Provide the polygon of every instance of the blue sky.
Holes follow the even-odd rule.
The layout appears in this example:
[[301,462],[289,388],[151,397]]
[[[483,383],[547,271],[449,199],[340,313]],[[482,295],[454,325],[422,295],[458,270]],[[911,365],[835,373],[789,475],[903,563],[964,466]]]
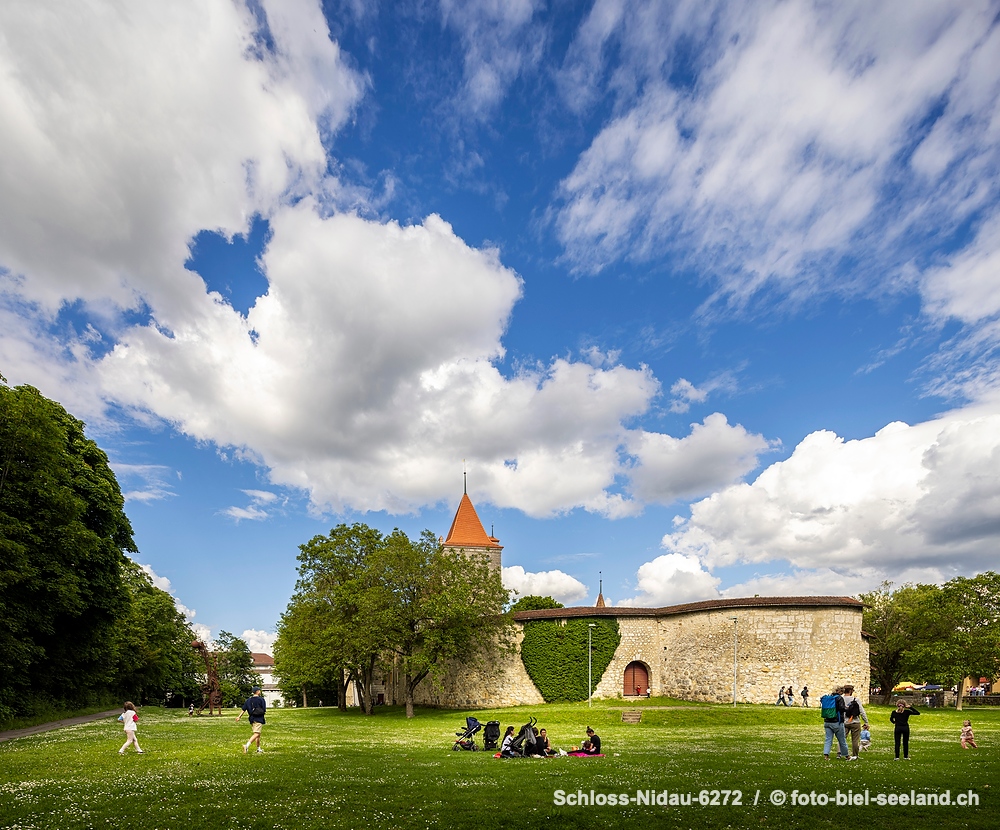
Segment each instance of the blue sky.
[[209,636],[228,629],[266,650],[294,584],[297,546],[341,521],[445,534],[462,492],[464,468],[481,519],[502,541],[507,586],[580,604],[594,602],[601,576],[609,602],[656,606],[729,595],[856,594],[886,581],[937,581],[994,567],[1000,528],[1000,2],[928,3],[905,11],[890,3],[439,2],[400,4],[298,0],[133,2],[126,17],[114,4],[4,3],[0,19],[0,370],[11,384],[31,383],[84,419],[118,471],[144,563]]

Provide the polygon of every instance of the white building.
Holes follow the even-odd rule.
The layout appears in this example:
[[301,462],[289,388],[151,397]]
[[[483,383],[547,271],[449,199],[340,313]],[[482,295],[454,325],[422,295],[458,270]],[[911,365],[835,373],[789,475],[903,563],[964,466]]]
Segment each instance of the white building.
[[282,693],[274,675],[274,660],[272,656],[266,653],[252,652],[253,664],[253,671],[261,677],[261,683],[262,695],[269,707],[282,705]]

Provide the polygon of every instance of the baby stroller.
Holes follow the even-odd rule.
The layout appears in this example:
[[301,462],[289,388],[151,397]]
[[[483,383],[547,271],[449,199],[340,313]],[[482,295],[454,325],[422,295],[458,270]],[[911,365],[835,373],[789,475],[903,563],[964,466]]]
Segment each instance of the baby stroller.
[[453,744],[453,751],[465,750],[470,751],[477,751],[478,747],[475,742],[474,736],[483,728],[481,723],[474,717],[466,717],[466,727],[464,731],[454,733],[457,737]]
[[537,723],[537,718],[530,717],[529,722],[523,726],[517,736],[513,739],[504,753],[504,757],[525,757],[532,754],[535,741],[534,727]]
[[486,723],[483,735],[484,741],[484,750],[496,750],[501,735],[500,722],[494,720]]

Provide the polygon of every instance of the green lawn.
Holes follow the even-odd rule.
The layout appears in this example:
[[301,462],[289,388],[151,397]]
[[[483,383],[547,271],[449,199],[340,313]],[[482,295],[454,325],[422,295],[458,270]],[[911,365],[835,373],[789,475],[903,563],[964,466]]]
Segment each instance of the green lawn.
[[[622,724],[620,703],[558,705],[479,712],[421,710],[408,722],[400,711],[386,707],[370,718],[333,709],[271,710],[264,732],[265,754],[243,756],[240,745],[250,734],[245,718],[237,725],[233,709],[221,717],[188,718],[185,712],[143,709],[139,735],[145,754],[117,755],[123,734],[113,718],[0,744],[0,826],[18,828],[258,828],[539,827],[774,827],[877,826],[880,830],[993,826],[1000,801],[1000,711],[927,711],[912,720],[911,762],[893,762],[888,707],[870,706],[875,747],[858,762],[824,761],[821,756],[823,730],[817,709],[682,704],[654,699],[643,704],[640,725]],[[589,723],[602,735],[607,757],[598,759],[496,760],[487,752],[451,752],[450,745],[466,714],[519,726],[532,713],[546,726],[555,746],[579,744]],[[692,795],[692,806],[555,806],[557,791],[636,796],[639,791]],[[868,789],[869,806],[778,806],[771,803],[771,792],[860,793]],[[971,791],[979,797],[979,806],[878,806],[877,794],[942,793],[948,789],[953,800]],[[962,751],[957,738],[963,715],[972,718],[981,749]],[[707,805],[716,791],[742,791],[742,804]]]

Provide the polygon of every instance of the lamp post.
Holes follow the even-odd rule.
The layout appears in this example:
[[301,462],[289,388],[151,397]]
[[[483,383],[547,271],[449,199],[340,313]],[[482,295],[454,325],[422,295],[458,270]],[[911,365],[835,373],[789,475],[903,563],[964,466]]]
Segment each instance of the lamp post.
[[596,626],[593,622],[588,625],[588,706],[592,708],[592,636],[593,630]]
[[733,665],[733,705],[735,708],[737,701],[737,624],[738,618],[734,616],[730,618],[734,625]]

